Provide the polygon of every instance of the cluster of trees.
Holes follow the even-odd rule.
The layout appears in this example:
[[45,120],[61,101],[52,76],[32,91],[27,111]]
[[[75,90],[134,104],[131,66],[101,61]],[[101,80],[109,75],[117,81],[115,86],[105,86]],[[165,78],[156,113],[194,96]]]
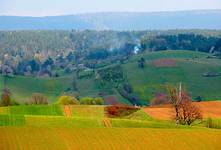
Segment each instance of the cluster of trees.
[[97,73],[97,80],[100,80],[101,84],[108,84],[108,83],[113,85],[113,86],[117,88],[118,87],[126,80],[126,78],[123,72],[123,69],[121,65],[116,65],[114,66],[98,70]]
[[141,46],[143,50],[157,51],[164,50],[187,50],[200,51],[209,53],[214,52],[221,52],[220,49],[220,44],[219,44],[221,39],[219,37],[207,36],[192,34],[180,34],[176,35],[164,35],[152,36],[148,36],[142,39],[141,42]]
[[[86,105],[103,105],[104,103],[104,99],[101,97],[86,97],[78,98],[78,96],[74,95],[63,95],[58,98],[58,99],[55,103],[59,105],[81,105],[79,104]],[[14,100],[13,97],[12,92],[8,89],[10,88],[4,88],[2,91],[1,99],[0,102],[0,106],[6,106],[19,105],[19,103]],[[48,105],[49,103],[47,96],[41,93],[33,93],[31,97],[25,104],[28,105]]]
[[140,97],[136,94],[135,94],[132,86],[128,83],[123,83],[119,88],[118,86],[118,91],[120,95],[126,99],[134,105],[142,105],[140,101]]
[[42,76],[46,75],[51,77],[51,76],[55,77],[59,76],[56,70],[62,69],[67,72],[70,71],[76,70],[77,66],[74,62],[75,62],[75,58],[73,52],[69,52],[67,56],[62,55],[62,54],[55,57],[54,58],[50,57],[50,56],[42,60],[37,55],[36,57],[24,58],[23,56],[17,55],[15,57],[7,55],[5,55],[0,63],[0,71],[2,74],[19,75],[27,75]]

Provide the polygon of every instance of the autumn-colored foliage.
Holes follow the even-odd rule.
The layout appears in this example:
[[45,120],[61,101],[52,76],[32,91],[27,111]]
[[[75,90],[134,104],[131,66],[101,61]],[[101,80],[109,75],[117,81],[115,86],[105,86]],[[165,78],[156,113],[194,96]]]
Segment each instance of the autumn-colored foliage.
[[57,104],[62,105],[79,105],[80,103],[75,97],[66,95],[61,96],[58,100],[57,103]]
[[180,123],[184,124],[188,124],[189,125],[193,122],[198,119],[202,119],[202,113],[201,113],[199,108],[195,105],[192,102],[191,97],[184,93],[182,95],[182,100],[179,107],[180,107],[179,110],[179,117]]
[[190,125],[192,123],[196,120],[198,119],[202,119],[202,114],[198,107],[193,104],[192,101],[191,97],[185,92],[180,90],[181,91],[176,90],[178,89],[174,87],[170,87],[169,89],[168,87],[168,97],[173,105],[175,109],[175,114],[176,122],[182,124],[186,124]]
[[11,93],[9,89],[3,89],[3,93],[1,97],[3,107],[4,106],[9,106],[11,102]]
[[105,112],[108,117],[120,117],[129,115],[139,110],[139,108],[133,106],[121,105],[114,105],[112,106],[106,106],[105,108]]

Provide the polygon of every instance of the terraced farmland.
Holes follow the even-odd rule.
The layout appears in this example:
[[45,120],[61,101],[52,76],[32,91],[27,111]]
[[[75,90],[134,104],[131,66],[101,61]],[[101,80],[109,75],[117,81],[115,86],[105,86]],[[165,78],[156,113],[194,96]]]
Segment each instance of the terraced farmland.
[[[208,150],[216,150],[221,148],[220,140],[221,138],[221,130],[206,128],[205,124],[192,126],[176,125],[174,121],[160,121],[150,116],[142,109],[127,116],[116,118],[109,118],[105,115],[104,106],[67,106],[49,105],[47,106],[24,106],[2,107],[0,109],[0,150],[24,150],[28,149],[37,150],[67,150],[80,149],[84,150],[92,149],[96,150],[103,149],[111,150],[134,149],[150,149],[159,150],[163,149],[167,150],[178,150],[182,149],[189,150],[199,150],[203,149]],[[205,104],[209,107],[213,105]],[[215,107],[211,107],[212,110]]]

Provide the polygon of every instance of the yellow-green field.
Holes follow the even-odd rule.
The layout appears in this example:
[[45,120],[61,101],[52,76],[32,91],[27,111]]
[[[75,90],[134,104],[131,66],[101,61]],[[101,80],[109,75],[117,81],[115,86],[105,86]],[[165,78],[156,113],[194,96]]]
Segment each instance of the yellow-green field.
[[80,150],[116,150],[146,150],[144,149],[153,150],[217,150],[221,149],[221,145],[220,141],[221,137],[221,130],[217,129],[210,129],[205,126],[205,124],[196,124],[192,126],[176,125],[174,121],[169,121],[157,120],[151,117],[142,109],[128,116],[117,118],[109,118],[105,115],[104,106],[70,106],[72,115],[68,116],[65,113],[65,107],[56,105],[49,105],[47,106],[24,106],[2,107],[0,109],[0,150]]
[[221,130],[203,129],[196,129],[192,130],[188,129],[140,129],[132,128],[134,129],[120,128],[86,128],[82,129],[70,128],[43,128],[21,127],[0,127],[0,141],[1,139],[0,146],[1,150],[45,150],[80,150],[78,149],[87,150],[116,150],[127,150],[125,149],[141,150],[145,149],[154,150],[217,150],[221,149],[220,139],[221,139]]

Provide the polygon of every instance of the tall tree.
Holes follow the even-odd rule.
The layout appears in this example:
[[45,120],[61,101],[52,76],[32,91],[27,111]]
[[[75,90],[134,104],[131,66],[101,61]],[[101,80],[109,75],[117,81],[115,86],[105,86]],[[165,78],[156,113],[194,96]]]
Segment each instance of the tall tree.
[[175,113],[176,121],[177,124],[185,124],[189,125],[193,122],[198,119],[202,119],[202,115],[198,107],[196,107],[193,103],[192,105],[192,100],[190,96],[185,92],[182,89],[180,84],[179,90],[175,87],[169,87],[168,90],[168,97],[171,102],[173,105],[175,109]]

